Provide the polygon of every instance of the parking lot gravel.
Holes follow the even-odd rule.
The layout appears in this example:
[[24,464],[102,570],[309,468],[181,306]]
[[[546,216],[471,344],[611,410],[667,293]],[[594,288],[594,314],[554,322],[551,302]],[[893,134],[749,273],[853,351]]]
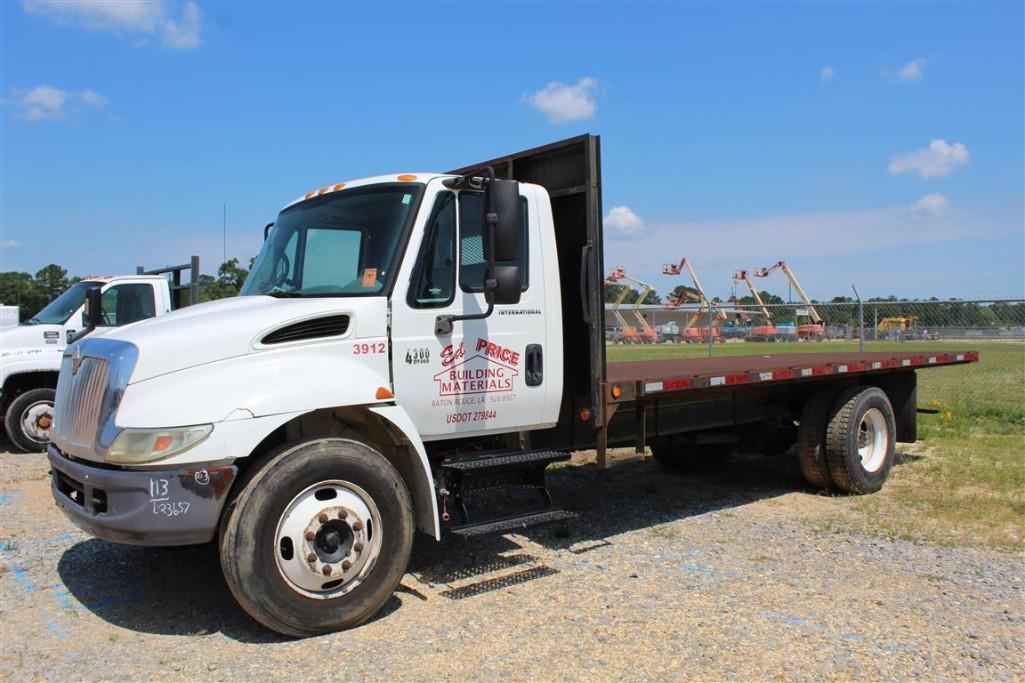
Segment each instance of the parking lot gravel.
[[549,474],[555,500],[580,515],[569,524],[470,542],[418,539],[409,571],[387,608],[367,624],[347,632],[302,640],[284,639],[252,622],[234,603],[221,577],[213,546],[169,549],[122,546],[90,538],[70,524],[51,502],[45,457],[3,453],[0,501],[0,676],[3,680],[126,679],[198,680],[281,679],[407,680],[492,679],[536,680],[675,679],[720,680],[926,679],[1025,680],[1025,572],[1021,556],[977,548],[953,548],[852,533],[835,522],[842,500],[806,491],[792,462],[753,457],[741,458],[719,473],[696,476],[669,475],[649,459],[622,456],[610,472],[598,472],[585,453]]

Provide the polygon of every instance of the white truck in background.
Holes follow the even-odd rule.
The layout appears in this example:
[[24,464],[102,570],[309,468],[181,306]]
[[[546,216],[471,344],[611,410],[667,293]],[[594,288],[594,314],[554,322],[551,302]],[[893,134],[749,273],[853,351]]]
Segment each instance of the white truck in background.
[[[193,257],[190,264],[149,271],[138,268],[138,274],[129,276],[90,276],[73,285],[26,322],[0,330],[0,414],[5,432],[14,449],[24,452],[43,452],[50,439],[55,392],[62,356],[69,343],[76,338],[101,335],[113,329],[165,314],[178,307],[198,301],[198,257]],[[85,313],[90,290],[97,290],[101,315],[97,317],[95,327],[88,326]],[[181,285],[181,271],[192,270],[192,283]]]

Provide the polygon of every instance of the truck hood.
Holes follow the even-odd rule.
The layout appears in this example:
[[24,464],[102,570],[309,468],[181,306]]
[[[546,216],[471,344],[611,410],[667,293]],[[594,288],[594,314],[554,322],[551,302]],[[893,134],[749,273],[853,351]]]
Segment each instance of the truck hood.
[[21,325],[4,328],[0,331],[0,357],[6,358],[23,355],[30,350],[62,350],[65,344],[63,326],[59,325],[40,324],[36,325]]
[[385,336],[387,328],[387,297],[353,297],[294,299],[265,296],[241,296],[196,305],[111,331],[105,338],[129,342],[138,348],[138,358],[129,383],[141,382],[164,374],[253,353],[263,353],[304,344],[323,343],[323,339],[295,342],[270,348],[263,347],[258,343],[268,333],[291,323],[327,315],[349,314],[350,322],[346,337],[361,337]]

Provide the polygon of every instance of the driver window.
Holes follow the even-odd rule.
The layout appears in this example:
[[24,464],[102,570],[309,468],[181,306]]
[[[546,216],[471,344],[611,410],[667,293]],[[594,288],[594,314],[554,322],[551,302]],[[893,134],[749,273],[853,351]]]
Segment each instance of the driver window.
[[453,299],[455,284],[455,244],[456,212],[454,195],[450,192],[444,192],[438,196],[431,217],[425,230],[425,237],[412,279],[407,301],[412,308],[433,308],[447,306]]
[[114,327],[128,324],[153,317],[155,313],[155,304],[152,287],[146,284],[136,283],[116,285],[106,290],[101,296],[101,309],[103,313],[104,325]]

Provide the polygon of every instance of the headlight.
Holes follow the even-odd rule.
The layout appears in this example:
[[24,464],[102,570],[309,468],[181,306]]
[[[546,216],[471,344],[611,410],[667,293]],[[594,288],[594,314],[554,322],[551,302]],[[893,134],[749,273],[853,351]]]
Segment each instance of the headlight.
[[107,462],[123,464],[136,464],[152,462],[168,458],[181,453],[195,446],[205,439],[212,431],[213,425],[200,425],[184,427],[149,429],[126,428],[116,438],[110,448],[106,457]]

